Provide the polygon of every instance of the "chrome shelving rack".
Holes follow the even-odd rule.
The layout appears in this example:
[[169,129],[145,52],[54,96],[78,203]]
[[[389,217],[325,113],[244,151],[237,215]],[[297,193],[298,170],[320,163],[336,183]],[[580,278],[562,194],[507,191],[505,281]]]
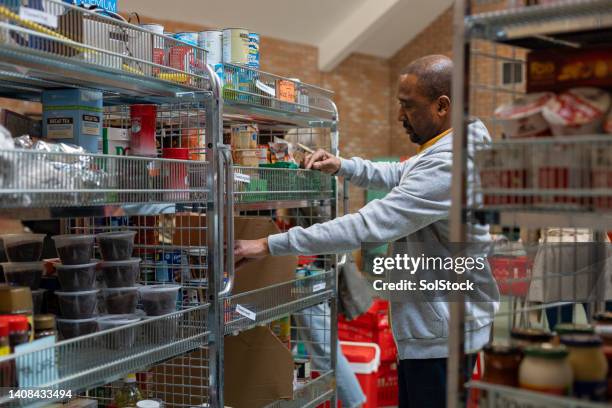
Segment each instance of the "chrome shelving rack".
[[[453,59],[455,63],[453,87],[453,174],[451,219],[451,240],[465,243],[467,223],[477,223],[495,225],[500,227],[533,229],[546,228],[565,228],[575,232],[586,229],[597,244],[604,241],[606,232],[612,229],[612,213],[607,203],[612,197],[612,190],[606,185],[590,185],[591,176],[597,171],[612,172],[612,136],[599,134],[571,137],[552,137],[502,140],[502,126],[494,114],[496,106],[511,102],[526,93],[525,81],[502,82],[502,64],[510,64],[520,67],[523,79],[526,75],[526,57],[529,50],[555,48],[561,53],[564,49],[595,45],[610,47],[612,43],[612,3],[608,0],[564,0],[545,5],[508,7],[505,1],[459,0],[455,2]],[[453,302],[451,306],[448,375],[448,407],[461,407],[470,398],[470,406],[474,405],[474,394],[488,397],[480,400],[480,407],[505,405],[555,407],[595,407],[608,405],[565,397],[555,397],[540,393],[475,381],[465,382],[462,377],[466,316],[463,302]],[[508,318],[508,329],[529,312],[556,308],[567,303],[553,301],[527,305],[523,294],[510,293],[508,298],[502,297],[502,303],[512,304],[509,310],[498,313],[497,317]],[[480,118],[486,125],[493,139],[492,145],[481,149],[469,146],[466,127],[474,116]],[[559,187],[538,170],[547,166],[568,165],[577,183]],[[511,280],[509,284],[530,285],[541,278],[527,272],[527,277]],[[599,290],[589,307],[591,315],[602,306],[603,296]],[[507,185],[500,183],[502,166],[508,171]]]
[[[135,371],[147,397],[168,397],[167,406],[187,407],[197,405],[223,407],[224,338],[293,313],[292,340],[314,344],[320,354],[310,356],[321,376],[295,389],[293,401],[278,401],[271,406],[313,406],[328,400],[335,404],[336,314],[336,256],[316,258],[320,273],[249,292],[234,294],[233,250],[224,250],[223,237],[227,236],[227,248],[233,248],[234,213],[245,212],[310,223],[335,217],[338,212],[336,179],[314,171],[258,168],[234,166],[230,149],[223,139],[223,128],[236,123],[259,123],[261,141],[281,137],[315,148],[323,147],[338,155],[338,113],[329,91],[267,73],[228,64],[217,74],[206,63],[205,50],[57,0],[0,0],[0,96],[38,102],[44,89],[77,88],[104,92],[104,124],[126,129],[130,127],[129,104],[156,104],[158,153],[167,147],[188,147],[191,161],[29,149],[0,149],[0,216],[25,220],[57,219],[65,233],[97,233],[105,231],[136,230],[135,255],[141,257],[141,284],[177,281],[183,285],[181,306],[176,313],[64,341],[41,349],[0,358],[0,363],[16,365],[46,363],[48,370],[28,386],[72,390],[109,403],[115,380]],[[297,104],[276,97],[273,85],[277,80],[292,81],[302,97]],[[19,16],[22,7],[35,7],[50,20],[34,22]],[[162,50],[168,60],[163,64],[153,62],[152,49]],[[248,306],[253,313],[250,319],[236,312],[236,305]],[[309,327],[313,319],[322,319],[316,336]],[[0,404],[11,403],[2,390]],[[169,181],[186,175],[185,184]],[[34,399],[21,404],[38,405]]]

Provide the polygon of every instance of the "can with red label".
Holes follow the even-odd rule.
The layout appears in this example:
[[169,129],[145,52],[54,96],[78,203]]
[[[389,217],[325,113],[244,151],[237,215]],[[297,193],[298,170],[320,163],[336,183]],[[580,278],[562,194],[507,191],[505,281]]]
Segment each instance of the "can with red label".
[[136,104],[130,106],[131,129],[130,142],[130,151],[131,155],[138,156],[155,157],[157,153],[155,137],[156,131],[156,105],[148,104]]

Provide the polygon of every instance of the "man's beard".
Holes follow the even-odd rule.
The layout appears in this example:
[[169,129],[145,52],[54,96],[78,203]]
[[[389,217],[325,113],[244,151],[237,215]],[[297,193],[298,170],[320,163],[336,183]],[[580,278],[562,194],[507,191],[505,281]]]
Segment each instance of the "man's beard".
[[413,143],[421,145],[423,142],[422,143],[422,138],[416,134],[414,130],[407,121],[403,121],[403,126],[407,134],[409,135],[410,139]]

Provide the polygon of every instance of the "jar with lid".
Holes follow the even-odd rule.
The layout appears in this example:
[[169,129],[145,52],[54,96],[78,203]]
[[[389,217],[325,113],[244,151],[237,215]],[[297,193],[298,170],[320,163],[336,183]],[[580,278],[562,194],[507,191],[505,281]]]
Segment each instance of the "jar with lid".
[[29,341],[33,341],[33,303],[31,290],[27,287],[13,287],[5,285],[0,285],[0,314],[13,315],[22,315],[27,317],[29,328]]
[[519,368],[522,358],[522,353],[517,346],[489,344],[484,347],[484,361],[485,367],[484,372],[483,381],[495,384],[518,387],[518,376]]
[[514,328],[511,332],[511,345],[521,348],[537,345],[548,342],[552,339],[552,333],[549,332],[543,329],[533,328]]
[[[0,318],[0,358],[9,354],[10,354],[9,331],[9,325],[7,320],[3,318]],[[5,362],[0,363],[0,387],[11,387],[12,383],[12,369],[10,360]]]
[[28,343],[30,340],[30,327],[29,322],[27,317],[22,315],[9,315],[7,319],[9,327],[9,341],[11,352],[15,352],[15,347],[21,344]]
[[574,374],[573,393],[577,398],[585,398],[594,401],[606,401],[607,393],[607,378],[608,364],[602,348],[602,341],[600,337],[596,335],[589,335],[585,334],[579,335],[561,335],[561,343],[567,347],[569,351],[569,361]]
[[559,336],[575,334],[594,334],[594,326],[587,324],[565,323],[561,324],[557,324],[554,329],[555,333]]
[[612,325],[598,325],[595,329],[596,333],[602,338],[603,342],[603,351],[605,356],[608,363],[607,386],[607,399],[612,401]]
[[52,314],[41,314],[34,316],[34,323],[35,331],[34,338],[37,339],[44,337],[51,336],[57,336],[56,327],[55,316]]
[[537,346],[529,346],[524,349],[524,357],[519,369],[519,387],[525,389],[555,395],[568,395],[570,389],[573,381],[573,375],[571,366],[568,359],[568,350],[563,346],[555,346],[547,343]]

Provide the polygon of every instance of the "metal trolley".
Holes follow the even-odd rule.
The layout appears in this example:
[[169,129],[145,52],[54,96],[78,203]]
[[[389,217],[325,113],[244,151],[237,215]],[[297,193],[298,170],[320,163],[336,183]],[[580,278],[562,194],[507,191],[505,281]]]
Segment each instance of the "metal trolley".
[[[202,49],[107,16],[55,0],[0,0],[0,96],[39,102],[43,89],[78,88],[104,92],[103,125],[130,130],[130,104],[155,104],[157,158],[92,153],[22,140],[18,147],[0,149],[0,215],[21,220],[52,220],[58,233],[93,234],[112,231],[136,231],[134,256],[141,258],[139,284],[179,283],[181,287],[177,312],[59,342],[43,348],[0,357],[0,367],[13,367],[24,388],[69,389],[80,395],[98,399],[100,404],[110,403],[119,378],[134,372],[145,397],[163,399],[167,407],[224,406],[224,338],[292,314],[292,342],[311,345],[294,352],[297,357],[310,357],[319,376],[295,388],[293,400],[271,402],[273,406],[315,406],[329,400],[335,404],[336,314],[336,255],[312,259],[319,272],[253,291],[234,294],[234,214],[265,215],[287,225],[304,225],[335,217],[338,211],[336,178],[312,171],[234,166],[229,147],[224,140],[224,128],[237,123],[259,123],[261,144],[279,137],[314,148],[323,147],[338,155],[338,113],[327,90],[293,81],[301,97],[296,102],[284,101],[269,93],[275,82],[292,80],[228,63],[217,74],[206,63],[206,52]],[[167,157],[168,148],[189,148],[189,160]],[[0,404],[16,405],[4,387],[0,394]],[[36,9],[28,15],[46,15],[46,21],[28,19],[26,9]],[[25,376],[32,366],[42,367],[38,376]],[[35,397],[19,401],[20,405],[39,405]],[[313,319],[322,319],[318,329],[312,330]]]
[[[606,232],[612,230],[611,191],[604,177],[612,171],[612,137],[601,134],[559,137],[503,138],[503,122],[493,113],[498,106],[515,101],[526,94],[527,56],[529,51],[550,48],[562,54],[564,49],[600,44],[610,48],[609,36],[612,25],[612,8],[609,0],[561,1],[543,5],[510,7],[511,2],[459,0],[455,4],[455,14],[453,107],[454,151],[451,229],[453,242],[464,242],[467,223],[490,224],[492,232],[518,235],[520,229],[522,242],[496,244],[490,262],[502,296],[492,333],[492,341],[507,341],[511,330],[518,327],[546,327],[545,315],[560,317],[562,307],[571,307],[573,320],[585,304],[587,321],[604,308],[603,278],[608,276],[603,268],[583,276],[578,260],[587,257],[594,266],[606,260]],[[595,407],[608,405],[567,397],[559,397],[465,378],[463,364],[465,326],[473,316],[467,317],[463,301],[451,304],[448,379],[448,406],[491,406]],[[493,144],[482,148],[471,146],[466,136],[468,124],[474,116],[482,120],[493,138]],[[500,259],[508,263],[498,266],[503,276],[497,275],[494,263]],[[536,302],[533,295],[535,287],[544,292]],[[564,250],[550,249],[556,242],[563,242]],[[582,284],[592,290],[580,294]],[[552,273],[564,268],[564,274]],[[532,238],[537,230],[540,238]],[[565,171],[568,178],[559,177]]]

